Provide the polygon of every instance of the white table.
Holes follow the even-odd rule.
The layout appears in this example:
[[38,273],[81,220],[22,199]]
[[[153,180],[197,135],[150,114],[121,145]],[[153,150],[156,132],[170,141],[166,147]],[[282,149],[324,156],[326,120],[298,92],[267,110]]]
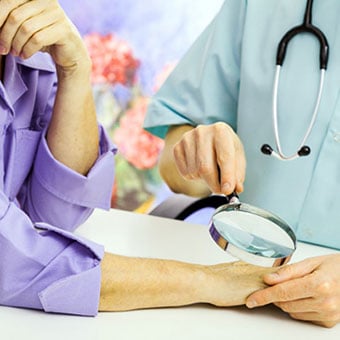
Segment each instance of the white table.
[[[340,326],[329,329],[293,320],[272,305],[251,311],[244,307],[226,308],[216,308],[205,304],[186,307],[157,309],[109,313],[101,313],[94,318],[49,314],[37,311],[5,307],[0,307],[0,338],[4,340],[68,340],[87,340],[126,339],[130,340],[197,339],[245,339],[258,340],[276,339],[340,340]],[[76,232],[106,246],[106,250],[124,255],[167,258],[205,264],[234,260],[216,246],[210,238],[207,226],[200,225],[118,210],[107,212],[99,210]],[[330,253],[334,250],[299,243],[293,261],[314,255]]]

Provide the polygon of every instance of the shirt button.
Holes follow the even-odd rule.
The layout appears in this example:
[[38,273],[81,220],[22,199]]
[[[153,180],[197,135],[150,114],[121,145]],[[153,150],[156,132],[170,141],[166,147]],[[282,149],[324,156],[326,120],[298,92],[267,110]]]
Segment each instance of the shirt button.
[[333,138],[335,142],[340,143],[340,132],[333,132]]

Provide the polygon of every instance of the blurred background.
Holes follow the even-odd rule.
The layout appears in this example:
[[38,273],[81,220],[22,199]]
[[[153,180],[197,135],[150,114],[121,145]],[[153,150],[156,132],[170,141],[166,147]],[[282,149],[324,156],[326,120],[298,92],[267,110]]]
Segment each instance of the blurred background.
[[118,147],[119,151],[116,157],[116,179],[112,192],[111,207],[146,212],[166,198],[171,193],[159,176],[157,165],[158,156],[163,146],[163,141],[145,132],[142,126],[148,102],[153,94],[158,89],[181,57],[221,7],[223,0],[98,0],[60,0],[61,5],[79,30],[89,50],[93,63],[92,80],[99,122],[104,125],[113,141]]

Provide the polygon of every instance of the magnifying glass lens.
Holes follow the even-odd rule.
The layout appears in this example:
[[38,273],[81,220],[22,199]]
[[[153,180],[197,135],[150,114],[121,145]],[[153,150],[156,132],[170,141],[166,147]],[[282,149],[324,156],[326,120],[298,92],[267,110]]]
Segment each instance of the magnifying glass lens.
[[248,252],[258,255],[268,257],[284,257],[290,255],[294,249],[294,244],[287,234],[274,223],[261,217],[244,212],[236,212],[231,211],[227,212],[222,212],[214,218],[214,224],[221,234],[232,243]]
[[296,239],[294,233],[284,221],[266,211],[246,204],[228,204],[219,208],[212,218],[210,233],[213,238],[218,245],[240,259],[253,264],[269,266],[273,266],[280,265],[287,262],[296,248]]

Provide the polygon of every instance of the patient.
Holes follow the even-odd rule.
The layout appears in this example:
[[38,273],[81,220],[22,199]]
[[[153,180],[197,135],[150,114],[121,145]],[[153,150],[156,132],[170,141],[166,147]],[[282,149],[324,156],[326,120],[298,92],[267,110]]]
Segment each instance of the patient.
[[114,172],[114,150],[104,132],[97,123],[90,80],[91,62],[81,37],[56,0],[9,0],[1,2],[0,25],[0,62],[1,66],[0,101],[0,267],[0,305],[39,309],[49,312],[85,315],[96,315],[98,311],[113,311],[166,306],[178,306],[204,302],[219,306],[242,305],[249,294],[263,287],[262,275],[272,269],[258,268],[240,263],[206,266],[166,260],[133,258],[104,253],[103,247],[73,234],[74,229],[86,220],[94,208],[109,208]]

